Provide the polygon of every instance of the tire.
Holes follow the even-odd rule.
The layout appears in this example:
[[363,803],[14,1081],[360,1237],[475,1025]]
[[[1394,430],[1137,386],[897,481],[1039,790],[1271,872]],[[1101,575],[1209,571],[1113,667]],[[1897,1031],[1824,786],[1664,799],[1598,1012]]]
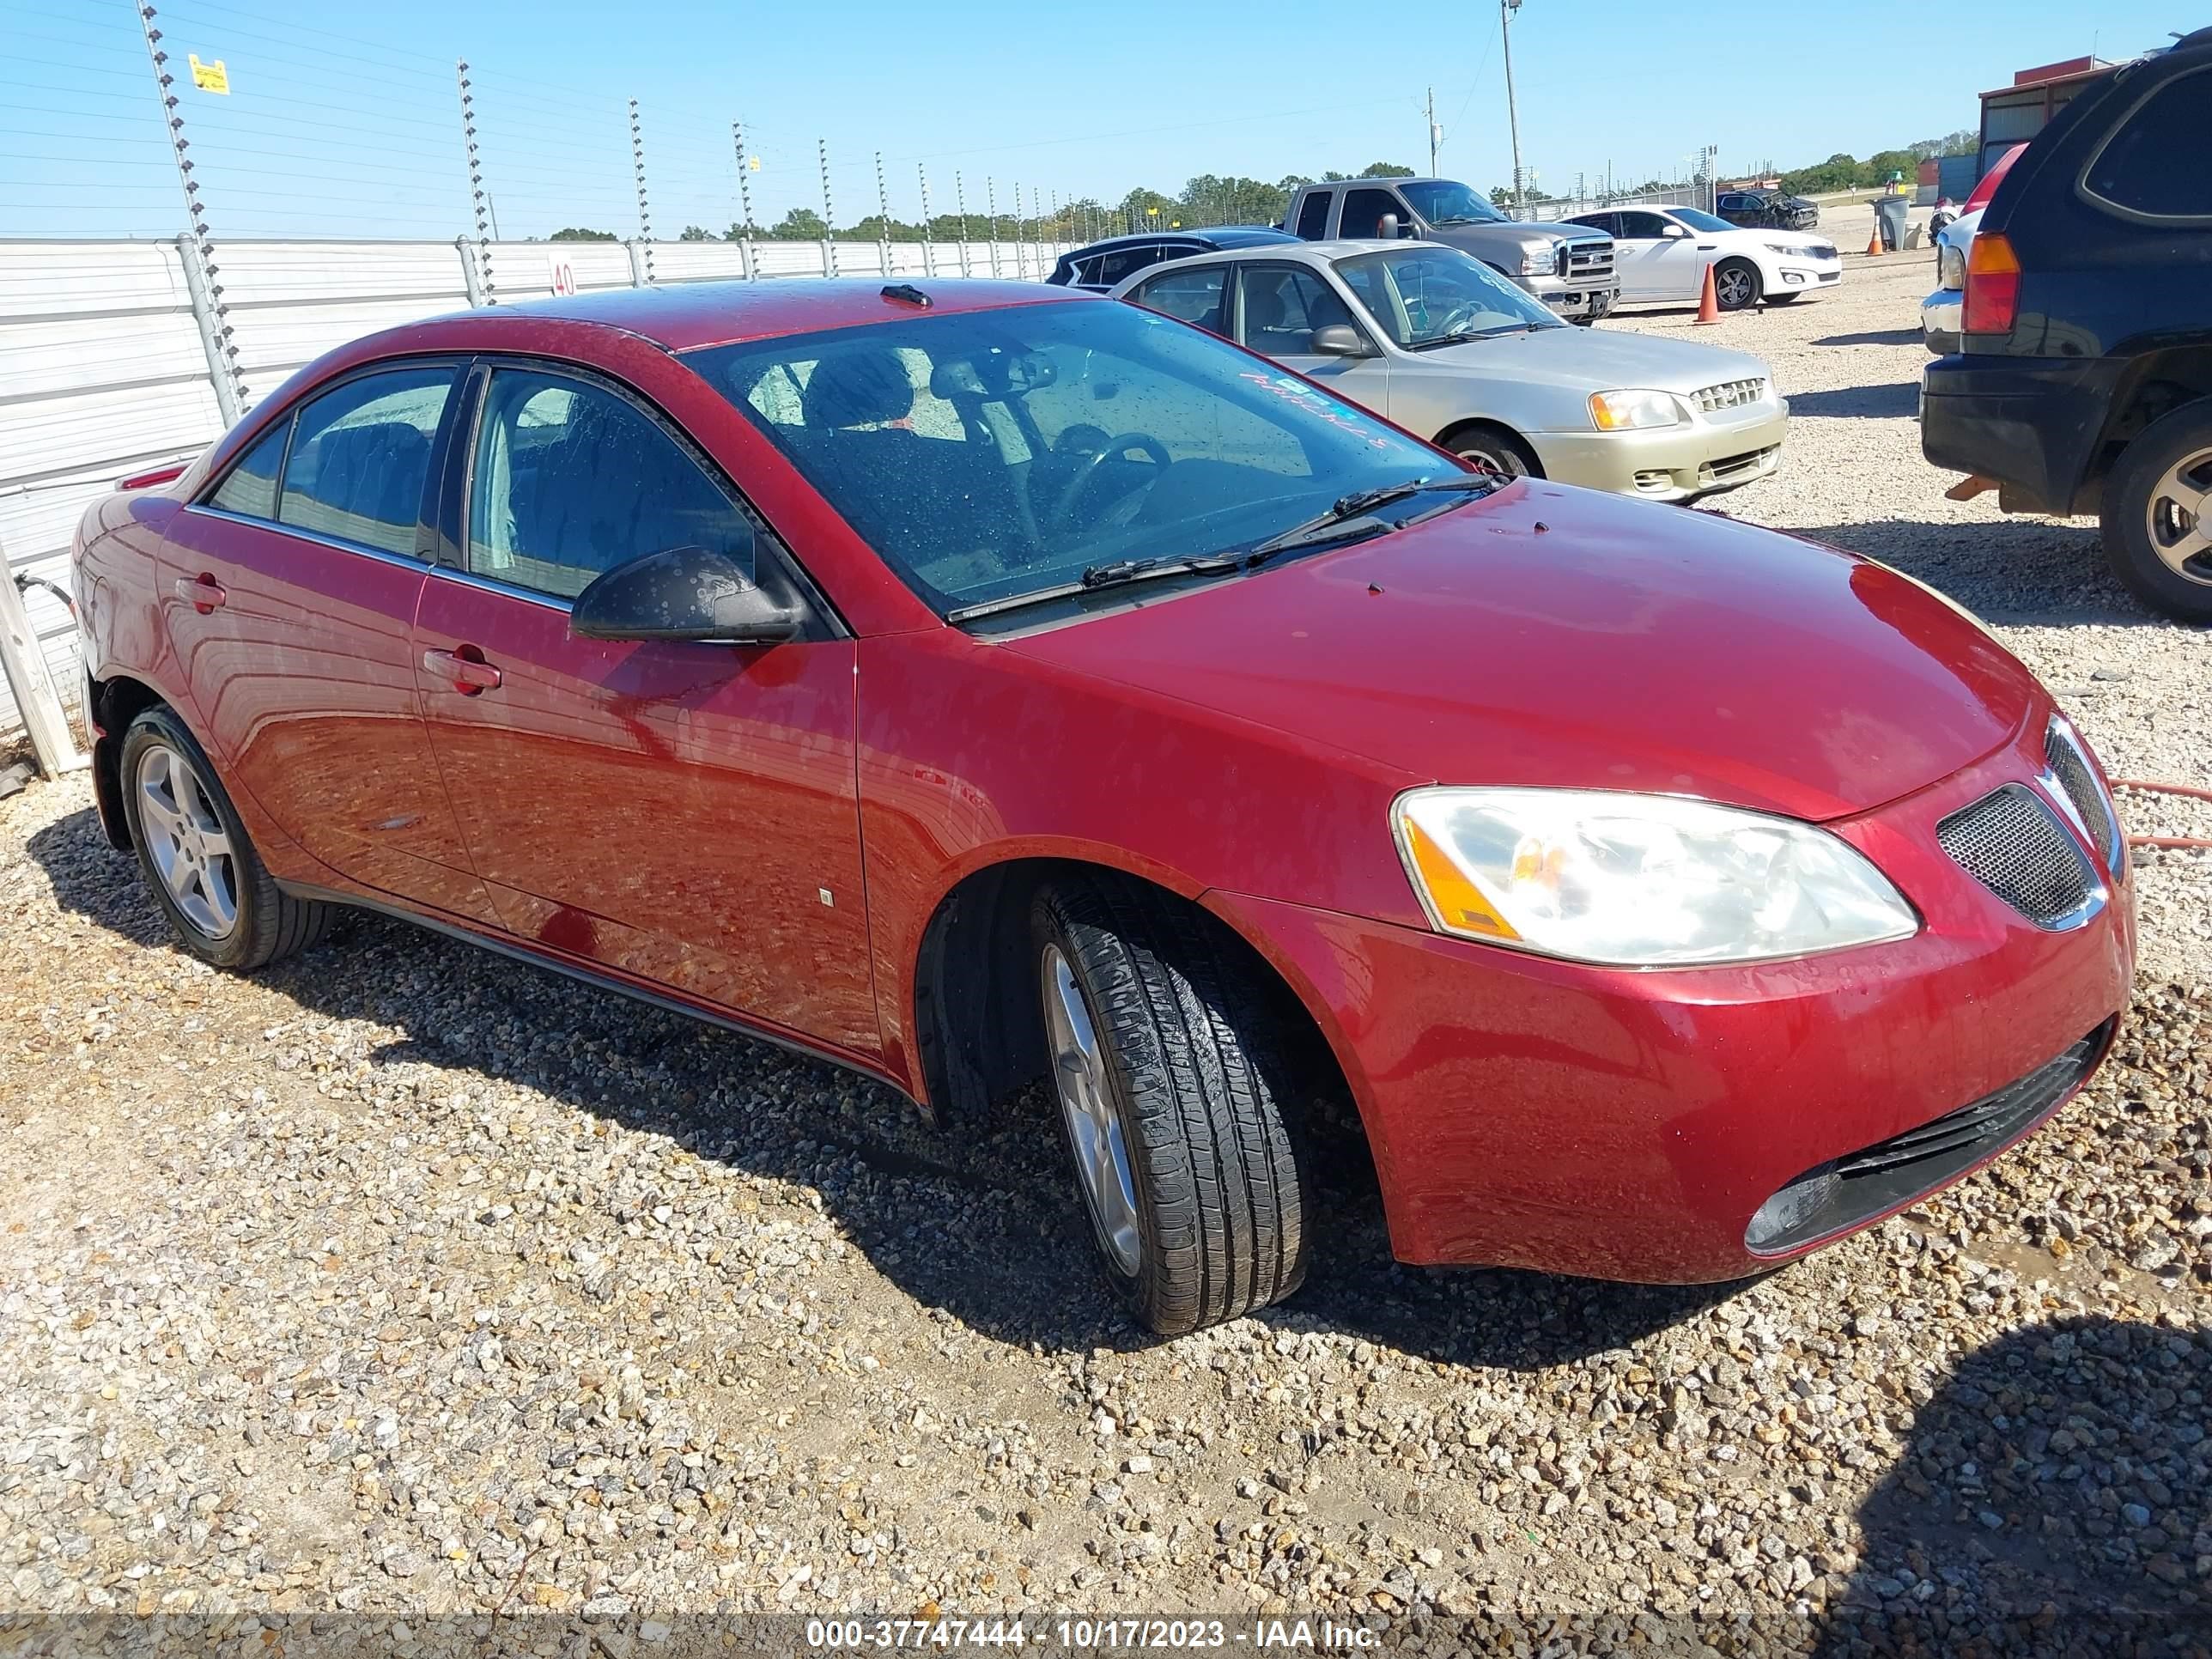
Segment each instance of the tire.
[[1135,882],[1084,878],[1042,890],[1032,911],[1033,938],[1047,1042],[1079,1203],[1090,1218],[1105,1274],[1123,1303],[1152,1330],[1170,1336],[1237,1317],[1289,1296],[1304,1278],[1308,1183],[1285,1111],[1298,1076],[1285,1019],[1260,975],[1209,916]]
[[2192,511],[2180,502],[2185,497],[2203,502],[2212,486],[2212,399],[2181,407],[2150,424],[2124,451],[2101,492],[2100,529],[2107,559],[2118,580],[2147,606],[2184,623],[2212,625],[2212,505]]
[[336,914],[329,905],[299,900],[280,890],[261,860],[205,752],[169,708],[157,704],[141,712],[126,730],[119,753],[119,779],[125,818],[146,884],[174,933],[189,952],[215,966],[249,972],[296,952],[322,939]]
[[1761,296],[1762,283],[1758,267],[1747,259],[1734,258],[1721,261],[1713,268],[1717,304],[1723,312],[1743,311],[1758,302]]
[[1440,446],[1455,454],[1510,477],[1544,476],[1540,462],[1527,444],[1505,428],[1485,423],[1460,429],[1438,440]]

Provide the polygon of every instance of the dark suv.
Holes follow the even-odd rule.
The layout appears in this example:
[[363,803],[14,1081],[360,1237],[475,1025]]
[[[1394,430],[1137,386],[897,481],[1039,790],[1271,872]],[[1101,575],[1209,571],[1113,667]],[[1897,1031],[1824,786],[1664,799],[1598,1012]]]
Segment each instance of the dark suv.
[[1103,293],[1135,272],[1157,264],[1228,248],[1286,243],[1298,239],[1279,229],[1264,227],[1226,226],[1193,231],[1177,230],[1114,237],[1061,255],[1047,283]]
[[1720,191],[1716,198],[1716,215],[1739,228],[1808,230],[1817,226],[1820,216],[1817,205],[1808,199],[1778,191],[1741,190]]
[[1921,404],[1923,452],[1931,464],[1972,474],[1951,493],[1962,498],[1994,485],[2006,512],[2099,514],[2106,551],[2118,578],[2146,604],[2185,622],[2212,623],[2212,161],[2204,147],[2204,110],[2212,105],[2212,29],[2201,29],[2077,95],[2023,151],[1988,206],[1968,254],[1960,350],[1928,367]]

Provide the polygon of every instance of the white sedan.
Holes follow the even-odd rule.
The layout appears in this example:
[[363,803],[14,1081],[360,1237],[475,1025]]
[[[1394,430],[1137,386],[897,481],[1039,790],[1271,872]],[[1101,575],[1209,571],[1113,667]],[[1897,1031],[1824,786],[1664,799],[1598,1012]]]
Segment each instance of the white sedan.
[[1705,268],[1713,267],[1717,301],[1723,311],[1743,310],[1762,301],[1778,304],[1841,283],[1842,270],[1837,247],[1820,235],[1781,230],[1739,228],[1695,208],[1636,206],[1580,215],[1567,222],[1604,230],[1615,239],[1615,270],[1620,284],[1620,304],[1695,301],[1700,299]]
[[1935,235],[1937,285],[1922,302],[1921,312],[1924,343],[1929,351],[1942,356],[1960,350],[1963,295],[1966,258],[1984,211],[1978,208],[1958,217]]

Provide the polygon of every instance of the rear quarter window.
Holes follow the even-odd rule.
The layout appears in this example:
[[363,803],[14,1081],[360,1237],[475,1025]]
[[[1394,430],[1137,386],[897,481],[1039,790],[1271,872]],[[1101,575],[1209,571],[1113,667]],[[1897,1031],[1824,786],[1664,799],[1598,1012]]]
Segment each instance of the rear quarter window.
[[2084,191],[2100,204],[2132,217],[2212,222],[2212,153],[2207,148],[2207,102],[2212,102],[2212,67],[2177,76],[2135,104],[2094,153],[2081,179]]

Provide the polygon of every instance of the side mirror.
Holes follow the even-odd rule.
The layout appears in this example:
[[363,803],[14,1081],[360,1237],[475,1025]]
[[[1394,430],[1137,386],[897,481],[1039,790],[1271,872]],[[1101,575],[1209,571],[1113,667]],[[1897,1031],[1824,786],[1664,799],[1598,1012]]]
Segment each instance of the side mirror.
[[572,602],[571,629],[580,637],[612,641],[684,641],[739,645],[766,644],[792,639],[799,630],[805,617],[801,607],[771,596],[727,555],[688,544],[649,554],[598,576]]
[[1356,328],[1349,325],[1339,324],[1324,325],[1313,331],[1310,338],[1310,349],[1315,356],[1348,357],[1364,357],[1372,354],[1369,344]]
[[1401,222],[1396,214],[1386,213],[1379,218],[1376,234],[1379,238],[1385,240],[1397,240],[1401,235]]
[[1664,234],[1670,239],[1686,239],[1690,235],[1690,232],[1681,225],[1669,222],[1666,226]]

